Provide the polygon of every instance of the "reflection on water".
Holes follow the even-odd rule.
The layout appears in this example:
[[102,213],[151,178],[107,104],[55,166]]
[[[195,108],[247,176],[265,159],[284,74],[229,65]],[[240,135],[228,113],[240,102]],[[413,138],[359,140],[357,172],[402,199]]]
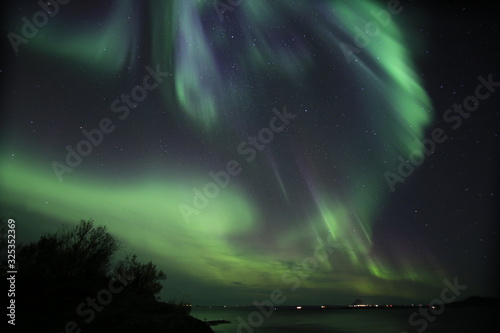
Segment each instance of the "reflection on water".
[[224,309],[218,308],[199,308],[193,307],[191,315],[202,320],[214,320],[223,319],[231,321],[231,324],[224,324],[212,327],[215,333],[286,333],[311,332],[320,333],[362,333],[398,333],[405,331],[409,333],[416,332],[422,333],[445,332],[496,332],[499,326],[498,319],[498,308],[446,308],[443,313],[436,316],[430,316],[428,321],[423,315],[413,315],[413,327],[409,322],[410,316],[419,309],[361,310],[332,309],[319,310],[292,310],[278,309],[266,317],[259,314],[255,308],[228,308]]

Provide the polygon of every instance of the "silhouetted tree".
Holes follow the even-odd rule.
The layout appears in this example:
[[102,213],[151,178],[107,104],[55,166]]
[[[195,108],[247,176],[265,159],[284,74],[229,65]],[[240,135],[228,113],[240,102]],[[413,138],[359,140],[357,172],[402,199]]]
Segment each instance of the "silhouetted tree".
[[114,271],[121,276],[121,278],[127,281],[127,288],[135,293],[145,295],[155,295],[159,293],[162,288],[161,281],[167,278],[163,271],[158,271],[156,265],[150,261],[145,264],[137,262],[137,255],[127,255],[125,259],[117,263]]
[[65,269],[67,276],[75,277],[76,276],[84,276],[90,274],[104,275],[108,272],[113,254],[118,250],[119,246],[118,242],[107,230],[105,226],[93,227],[93,220],[81,220],[79,225],[72,231],[60,233],[58,239],[61,243],[61,249],[65,255],[69,260]]
[[[127,255],[124,260],[119,261],[111,268],[113,256],[119,247],[119,243],[107,230],[104,226],[94,226],[93,220],[82,220],[72,229],[65,228],[55,233],[42,236],[38,241],[23,245],[19,245],[17,253],[18,271],[16,283],[16,304],[20,305],[18,323],[24,327],[26,331],[34,330],[45,331],[60,331],[66,327],[69,320],[75,320],[82,331],[95,332],[111,332],[146,331],[136,328],[151,324],[151,313],[158,315],[155,323],[160,322],[164,331],[173,332],[211,332],[207,325],[187,316],[186,307],[153,301],[162,288],[161,281],[166,279],[166,275],[150,261],[144,264],[137,261],[137,255]],[[112,295],[112,303],[106,304],[98,300],[109,287],[111,279],[117,279],[125,286],[123,290]],[[90,309],[96,309],[95,320],[87,322],[76,309],[85,310],[88,314]],[[104,312],[90,305],[91,300],[100,307],[106,307]],[[157,331],[158,327],[147,331]]]
[[42,283],[46,286],[40,293],[56,293],[60,290],[64,295],[64,290],[71,288],[83,291],[100,287],[109,280],[111,271],[118,274],[127,282],[127,290],[138,295],[154,297],[162,288],[161,281],[166,279],[166,275],[150,261],[144,264],[137,261],[137,255],[127,255],[125,259],[116,263],[114,269],[110,269],[113,256],[119,247],[118,241],[107,230],[105,226],[94,227],[94,220],[81,220],[79,224],[72,229],[64,229],[53,234],[47,234],[41,237],[38,241],[19,246],[18,253],[18,260],[23,280],[36,286]]
[[94,227],[93,220],[81,220],[79,224],[72,230],[63,230],[54,234],[48,234],[41,237],[39,241],[30,243],[19,248],[19,260],[23,273],[30,274],[35,274],[38,279],[58,280],[59,279],[86,279],[99,276],[105,276],[109,269],[112,257],[115,252],[119,247],[118,241],[112,235],[108,233],[105,226]]

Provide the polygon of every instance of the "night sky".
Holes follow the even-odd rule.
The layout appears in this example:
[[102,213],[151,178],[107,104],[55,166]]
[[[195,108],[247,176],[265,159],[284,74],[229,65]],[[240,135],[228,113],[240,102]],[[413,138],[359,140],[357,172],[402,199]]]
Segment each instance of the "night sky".
[[48,7],[48,16],[35,1],[14,1],[3,10],[2,108],[0,154],[0,216],[16,220],[18,241],[31,241],[88,217],[103,225],[122,242],[121,256],[132,251],[144,262],[151,260],[169,276],[160,297],[165,300],[182,298],[194,304],[247,304],[268,298],[273,289],[283,290],[287,304],[346,304],[360,298],[367,303],[427,302],[438,297],[447,279],[467,286],[460,299],[471,295],[498,296],[498,193],[500,96],[499,32],[497,11],[485,2],[455,2],[451,4],[424,4],[416,1],[386,2],[382,1],[264,0],[219,1],[215,9],[213,0],[129,1],[75,1]]

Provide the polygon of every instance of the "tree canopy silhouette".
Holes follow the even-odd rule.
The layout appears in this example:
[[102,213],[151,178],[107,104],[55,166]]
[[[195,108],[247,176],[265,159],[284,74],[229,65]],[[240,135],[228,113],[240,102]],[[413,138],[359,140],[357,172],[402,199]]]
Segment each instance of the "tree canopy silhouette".
[[30,274],[35,275],[37,279],[50,280],[85,279],[105,276],[109,271],[112,258],[119,247],[119,243],[107,230],[105,226],[94,227],[94,220],[83,220],[72,230],[64,229],[53,234],[47,234],[43,236],[36,242],[20,246],[18,251],[20,270],[23,274]]
[[[69,325],[74,328],[95,332],[134,332],[138,331],[151,332],[161,331],[178,332],[212,332],[208,325],[188,315],[189,307],[156,301],[155,297],[162,289],[161,281],[166,279],[166,275],[152,262],[139,263],[135,254],[129,254],[122,260],[116,261],[114,256],[121,246],[117,239],[107,231],[106,226],[95,226],[93,220],[82,220],[75,227],[62,229],[52,234],[45,234],[37,241],[26,244],[18,244],[16,255],[18,270],[16,284],[16,301],[18,312],[17,324],[25,328],[49,331],[68,329]],[[5,243],[0,240],[0,247]]]
[[[72,229],[65,228],[52,234],[43,235],[38,241],[18,246],[19,277],[30,285],[45,284],[44,290],[53,294],[59,290],[64,293],[69,287],[87,292],[91,289],[101,288],[114,275],[119,274],[127,283],[128,292],[144,296],[151,296],[159,293],[162,288],[161,281],[166,279],[166,275],[160,270],[151,261],[145,264],[138,262],[136,255],[129,255],[124,259],[113,264],[114,255],[120,247],[118,240],[108,232],[106,226],[95,226],[93,219],[83,220]],[[32,291],[37,294],[39,290]]]
[[138,294],[151,296],[158,294],[162,288],[160,281],[166,279],[166,275],[162,271],[158,271],[156,265],[150,261],[145,264],[137,262],[137,256],[135,255],[129,255],[123,260],[118,263],[115,268],[115,273],[120,275],[127,283],[127,287],[132,291]]

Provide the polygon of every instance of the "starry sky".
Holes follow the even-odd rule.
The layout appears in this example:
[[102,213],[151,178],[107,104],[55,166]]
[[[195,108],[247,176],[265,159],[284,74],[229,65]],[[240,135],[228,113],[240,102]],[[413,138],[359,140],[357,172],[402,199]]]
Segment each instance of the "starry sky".
[[446,279],[468,286],[462,295],[498,296],[498,212],[495,205],[498,196],[500,76],[498,61],[499,27],[493,10],[484,2],[455,2],[451,4],[424,4],[417,1],[251,0],[231,1],[192,0],[150,1],[95,1],[45,2],[45,11],[34,1],[19,1],[4,5],[3,36],[4,61],[0,69],[3,84],[0,153],[0,216],[16,220],[18,241],[32,241],[44,234],[89,218],[104,226],[124,244],[118,256],[137,252],[139,260],[155,262],[167,275],[161,299],[184,299],[195,304],[248,304],[268,298],[273,289],[283,290],[287,304],[345,304],[359,298],[369,303],[427,302],[439,296]]

